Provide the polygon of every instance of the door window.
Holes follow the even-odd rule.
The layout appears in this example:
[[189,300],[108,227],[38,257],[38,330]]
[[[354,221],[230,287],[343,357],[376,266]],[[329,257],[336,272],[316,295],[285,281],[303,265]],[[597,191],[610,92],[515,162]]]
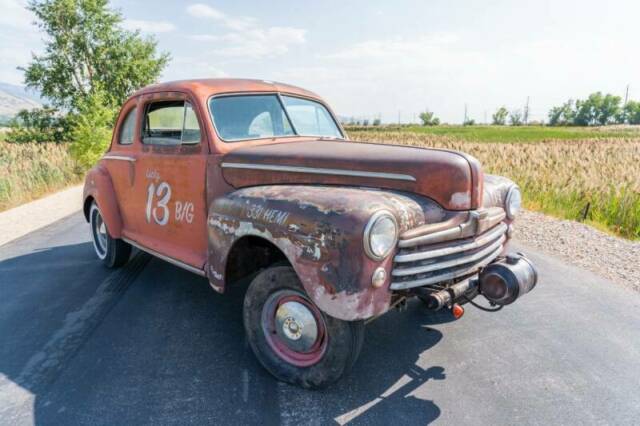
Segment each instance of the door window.
[[144,144],[159,145],[199,144],[201,137],[201,132],[195,112],[189,102],[181,101],[163,101],[153,103],[148,106],[145,113],[144,128],[142,138]]

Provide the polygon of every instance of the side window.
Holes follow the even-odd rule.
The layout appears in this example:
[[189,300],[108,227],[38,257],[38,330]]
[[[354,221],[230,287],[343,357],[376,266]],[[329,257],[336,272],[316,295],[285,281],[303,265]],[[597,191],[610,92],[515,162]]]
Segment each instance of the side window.
[[147,106],[144,121],[144,128],[142,138],[143,144],[162,145],[196,144],[200,142],[200,135],[201,133],[196,115],[190,103],[182,101],[163,101],[153,103]]
[[126,117],[122,123],[120,129],[118,143],[122,145],[131,145],[133,142],[134,136],[136,112],[136,108],[135,107],[128,112]]

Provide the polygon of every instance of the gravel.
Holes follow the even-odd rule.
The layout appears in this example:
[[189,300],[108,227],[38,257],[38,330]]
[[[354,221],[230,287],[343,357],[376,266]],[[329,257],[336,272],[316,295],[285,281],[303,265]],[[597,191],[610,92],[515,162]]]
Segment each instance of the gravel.
[[528,211],[523,211],[515,224],[515,239],[527,245],[551,255],[559,257],[568,262],[640,292],[640,243],[609,235],[584,224],[577,222],[557,219],[539,213]]

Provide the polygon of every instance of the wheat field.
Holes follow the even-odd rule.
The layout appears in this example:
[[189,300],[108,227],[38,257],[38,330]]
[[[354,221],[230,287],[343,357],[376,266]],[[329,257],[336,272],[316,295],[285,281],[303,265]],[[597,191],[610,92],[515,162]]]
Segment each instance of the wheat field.
[[404,131],[350,131],[349,136],[353,140],[452,149],[467,152],[482,161],[485,172],[507,176],[516,182],[522,188],[526,207],[566,219],[583,220],[597,227],[631,239],[640,239],[640,139],[598,138],[579,140],[558,140],[529,143],[482,142],[466,141],[451,137]]
[[58,190],[81,180],[81,174],[68,151],[68,145],[64,144],[42,143],[14,144],[0,141],[0,211],[10,208],[39,197],[47,193]]

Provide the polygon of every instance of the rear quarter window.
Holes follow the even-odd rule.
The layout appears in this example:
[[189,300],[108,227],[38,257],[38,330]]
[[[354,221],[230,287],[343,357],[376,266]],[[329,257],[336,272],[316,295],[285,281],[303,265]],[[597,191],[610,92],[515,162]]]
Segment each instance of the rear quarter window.
[[132,108],[127,114],[124,120],[121,125],[119,133],[118,143],[122,145],[130,145],[133,143],[134,137],[135,128],[136,108]]

